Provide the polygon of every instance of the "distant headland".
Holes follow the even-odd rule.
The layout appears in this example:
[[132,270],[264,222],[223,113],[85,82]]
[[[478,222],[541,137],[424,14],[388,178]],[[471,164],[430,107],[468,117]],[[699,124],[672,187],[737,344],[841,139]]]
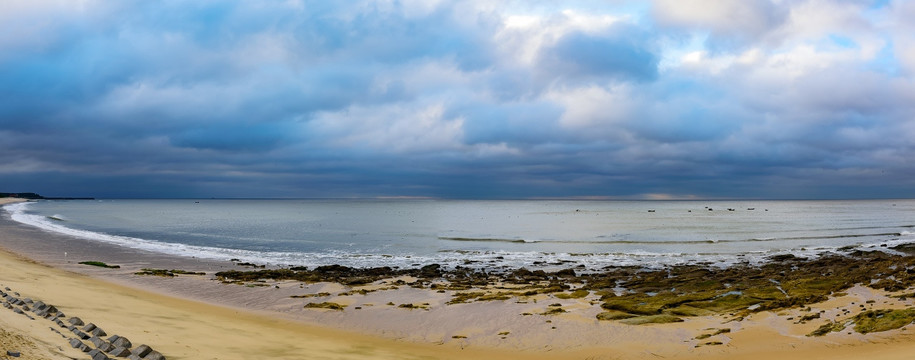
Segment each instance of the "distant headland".
[[47,200],[95,200],[95,198],[89,197],[45,197],[36,193],[27,192],[23,193],[8,193],[0,192],[0,198],[10,197],[17,198],[33,200],[38,200],[42,199]]

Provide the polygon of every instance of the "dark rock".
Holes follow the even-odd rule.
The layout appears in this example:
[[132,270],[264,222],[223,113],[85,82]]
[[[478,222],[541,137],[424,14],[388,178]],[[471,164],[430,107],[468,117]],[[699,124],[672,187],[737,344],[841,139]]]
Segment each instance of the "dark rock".
[[101,350],[97,349],[93,349],[88,352],[92,360],[108,360],[109,358],[108,356],[104,354]]
[[93,330],[96,329],[96,325],[92,323],[87,323],[82,329],[83,331],[87,331],[88,332]]
[[8,350],[7,352],[6,350],[7,355],[13,357],[20,357],[21,355],[21,353],[17,351],[12,351]]
[[438,277],[442,275],[441,269],[441,265],[434,263],[429,265],[423,266],[420,270],[421,274],[426,277]]
[[83,352],[86,352],[90,351],[90,347],[78,339],[74,338],[69,339],[70,346],[74,348],[79,350]]
[[166,360],[166,358],[160,353],[154,350],[149,353],[142,359],[147,360]]
[[[113,340],[109,339],[112,345],[116,346],[117,347],[123,347],[128,348],[133,347],[131,343],[127,338],[118,336],[117,338]],[[116,335],[111,338],[113,338],[118,335]]]
[[804,260],[800,258],[799,258],[792,254],[781,254],[783,255],[778,255],[770,256],[768,259],[771,261],[778,262],[797,261]]
[[84,325],[84,322],[78,317],[70,317],[72,318],[68,319],[68,323],[69,323],[76,326],[80,326]]
[[352,272],[352,268],[340,265],[335,264],[333,265],[320,266],[315,268],[314,272],[326,274],[331,273],[348,274]]
[[107,334],[105,331],[100,328],[96,327],[95,329],[91,330],[91,333],[96,336],[106,336]]
[[904,244],[893,247],[892,249],[909,255],[915,255],[915,244],[911,243],[907,244]]
[[564,269],[559,271],[555,273],[556,276],[567,277],[575,277],[576,275],[575,271],[574,270],[570,268],[571,269]]
[[137,347],[131,351],[131,355],[134,355],[142,358],[143,357],[150,353],[152,350],[150,347],[144,344]]
[[29,298],[24,298],[23,301],[24,302],[28,304],[32,304],[33,302],[33,300]]
[[89,342],[93,343],[96,347],[100,347],[103,344],[107,343],[106,341],[96,336],[94,336],[89,339]]
[[130,355],[131,353],[130,349],[127,347],[117,347],[108,352],[111,355],[117,357],[126,357]]
[[107,353],[113,350],[114,350],[115,346],[114,346],[109,343],[105,342],[100,346],[96,347],[100,350]]

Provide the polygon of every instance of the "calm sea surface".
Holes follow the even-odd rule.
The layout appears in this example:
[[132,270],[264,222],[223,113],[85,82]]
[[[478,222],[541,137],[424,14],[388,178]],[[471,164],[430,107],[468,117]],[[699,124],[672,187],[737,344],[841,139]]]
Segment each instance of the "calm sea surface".
[[701,262],[725,265],[740,262],[757,262],[771,255],[789,253],[806,257],[849,246],[867,249],[885,249],[880,246],[915,241],[915,200],[827,201],[481,201],[437,200],[102,200],[98,201],[47,201],[14,204],[4,207],[14,220],[44,229],[123,246],[179,255],[221,259],[237,258],[251,262],[310,266],[332,264],[355,266],[413,266],[437,263],[449,266],[489,267],[568,267],[582,265],[593,271],[609,265],[655,266]]

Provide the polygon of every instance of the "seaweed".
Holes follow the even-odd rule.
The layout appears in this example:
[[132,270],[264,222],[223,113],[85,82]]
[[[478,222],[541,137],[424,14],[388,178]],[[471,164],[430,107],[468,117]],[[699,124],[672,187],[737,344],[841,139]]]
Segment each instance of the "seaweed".
[[583,298],[590,294],[590,291],[582,289],[578,290],[576,290],[570,293],[560,293],[553,295],[557,298],[562,299],[576,299]]
[[343,311],[347,305],[343,305],[331,302],[322,302],[320,303],[309,303],[303,306],[305,308],[326,309],[338,311]]
[[110,265],[100,261],[82,261],[84,262],[79,262],[79,264],[87,265],[106,268],[113,269],[118,269],[121,267],[118,265]]
[[856,315],[852,318],[855,323],[854,331],[864,334],[874,332],[879,332],[897,329],[912,323],[915,319],[915,307],[908,309],[893,309],[869,310]]
[[830,321],[825,324],[819,327],[806,335],[806,336],[810,337],[819,336],[823,336],[829,333],[834,332],[838,332],[844,330],[848,325],[844,322],[836,322]]
[[679,317],[671,315],[662,314],[662,315],[639,316],[620,320],[621,323],[632,325],[657,324],[672,323],[684,322],[684,320]]
[[171,270],[163,269],[156,269],[144,268],[140,271],[135,273],[135,275],[148,275],[166,277],[174,277],[179,274],[186,275],[206,275],[206,272],[194,272],[182,270],[175,269]]

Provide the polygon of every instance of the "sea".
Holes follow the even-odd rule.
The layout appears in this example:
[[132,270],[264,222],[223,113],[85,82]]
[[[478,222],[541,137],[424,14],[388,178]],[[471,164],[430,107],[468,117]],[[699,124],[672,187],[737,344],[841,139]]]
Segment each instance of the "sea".
[[125,247],[187,257],[240,261],[279,266],[315,266],[337,264],[346,266],[411,268],[436,263],[448,268],[465,267],[488,270],[577,268],[581,272],[595,271],[614,266],[636,266],[651,268],[688,264],[724,267],[742,263],[759,264],[774,255],[789,254],[811,258],[827,252],[888,251],[895,245],[915,242],[915,200],[769,201],[754,200],[734,201],[700,200],[691,201],[429,200],[400,199],[356,200],[252,200],[217,199],[115,200],[46,200],[8,205],[3,208],[14,221],[49,231]]

